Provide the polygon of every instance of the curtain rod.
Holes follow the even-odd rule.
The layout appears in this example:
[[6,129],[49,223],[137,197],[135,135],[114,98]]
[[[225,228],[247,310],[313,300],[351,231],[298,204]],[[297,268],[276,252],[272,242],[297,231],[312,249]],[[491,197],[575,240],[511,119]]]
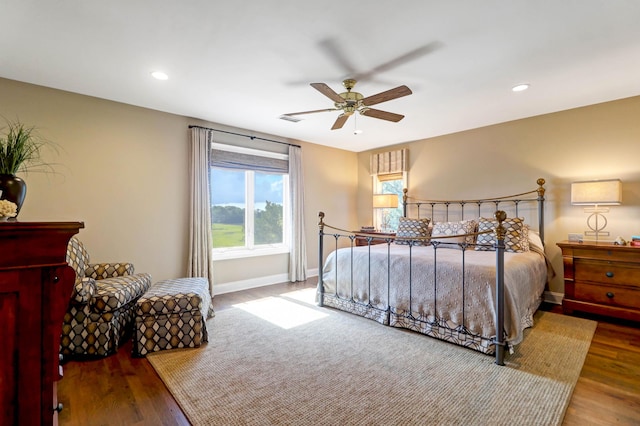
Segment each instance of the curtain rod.
[[197,128],[223,133],[250,138],[252,140],[256,140],[254,139],[270,142],[287,145],[296,147],[300,148],[300,145],[284,142],[263,138],[255,136],[248,135],[217,129],[211,128],[195,125],[189,125],[188,128]]

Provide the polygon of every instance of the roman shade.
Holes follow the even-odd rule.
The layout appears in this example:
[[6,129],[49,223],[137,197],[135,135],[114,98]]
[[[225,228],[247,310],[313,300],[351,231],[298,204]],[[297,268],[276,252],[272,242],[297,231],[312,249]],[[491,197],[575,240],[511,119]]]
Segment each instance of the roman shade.
[[408,149],[399,149],[401,150],[390,151],[374,154],[371,155],[370,168],[371,175],[383,175],[396,174],[408,171]]

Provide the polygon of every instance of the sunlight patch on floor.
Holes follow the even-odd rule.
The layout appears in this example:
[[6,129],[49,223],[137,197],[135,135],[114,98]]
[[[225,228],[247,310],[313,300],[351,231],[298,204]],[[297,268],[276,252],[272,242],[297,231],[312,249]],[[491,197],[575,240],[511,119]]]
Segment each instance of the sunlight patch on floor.
[[278,297],[269,297],[239,304],[233,305],[235,307],[241,309],[267,321],[284,329],[290,329],[328,316],[327,314]]
[[281,294],[280,296],[292,299],[311,305],[316,305],[315,297],[317,290],[316,288],[307,288],[298,290]]

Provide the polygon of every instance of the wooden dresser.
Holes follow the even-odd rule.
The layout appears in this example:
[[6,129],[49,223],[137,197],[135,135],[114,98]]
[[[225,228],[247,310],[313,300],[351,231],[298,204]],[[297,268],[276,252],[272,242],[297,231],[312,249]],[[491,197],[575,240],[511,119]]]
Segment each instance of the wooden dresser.
[[57,415],[61,407],[57,402],[56,383],[61,378],[61,370],[59,366],[59,348],[63,317],[70,299],[75,279],[75,272],[66,263],[66,249],[69,239],[85,226],[80,222],[43,223],[39,222],[2,222],[0,228],[0,396],[3,407],[0,411],[0,425],[44,425],[57,424]]
[[615,245],[611,243],[595,242],[574,243],[565,241],[557,244],[562,251],[564,270],[565,293],[563,303],[563,312],[570,314],[575,310],[635,321],[640,321],[640,247],[624,246]]

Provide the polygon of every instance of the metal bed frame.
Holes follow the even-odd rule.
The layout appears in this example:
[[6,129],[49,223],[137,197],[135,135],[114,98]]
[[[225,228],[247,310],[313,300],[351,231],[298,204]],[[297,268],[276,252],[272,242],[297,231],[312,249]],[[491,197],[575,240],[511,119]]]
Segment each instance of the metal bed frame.
[[[492,205],[495,209],[494,217],[498,222],[496,229],[496,242],[494,246],[496,257],[496,295],[495,324],[496,334],[491,343],[495,346],[495,364],[504,366],[504,352],[507,347],[504,328],[504,274],[505,230],[503,223],[507,217],[504,207],[514,211],[517,218],[520,204],[537,202],[538,232],[544,245],[544,210],[545,180],[540,177],[537,181],[538,187],[534,190],[509,196],[487,198],[471,200],[427,200],[413,199],[407,195],[407,189],[404,189],[403,202],[403,215],[407,218],[410,208],[415,209],[417,217],[420,218],[422,208],[427,208],[432,219],[439,208],[440,214],[444,214],[444,221],[449,221],[450,206],[459,206],[460,217],[464,219],[465,207],[471,206],[474,210],[475,218],[480,217],[484,205]],[[325,292],[323,278],[324,252],[324,236],[332,236],[335,241],[335,250],[339,246],[338,241],[348,239],[353,253],[354,242],[356,237],[365,237],[369,246],[375,241],[384,243],[388,245],[387,256],[389,257],[390,246],[395,237],[389,236],[382,237],[372,234],[349,231],[331,226],[324,222],[325,213],[319,211],[319,274],[317,292],[318,296],[317,301],[318,306],[324,306],[324,300]],[[389,294],[392,282],[388,266],[387,271],[387,307],[382,313],[385,317],[388,325],[391,310]],[[436,252],[439,245],[444,244],[456,244],[461,246],[463,263],[465,250],[469,243],[456,243],[439,241],[432,243]],[[336,281],[336,290],[332,297],[354,304],[363,304],[352,299],[345,299],[338,295],[338,286]],[[409,311],[406,315],[409,319],[416,321],[411,312],[411,302],[409,302]],[[325,233],[325,228],[334,229],[337,233]],[[370,301],[363,307],[375,309]],[[437,280],[434,279],[434,288],[437,293]],[[434,269],[438,267],[434,255]],[[462,314],[464,319],[464,300],[463,298]],[[412,240],[408,243],[410,247],[416,242]],[[350,283],[353,289],[353,272]],[[411,289],[411,278],[408,283]],[[464,298],[464,281],[463,284],[463,296]],[[532,193],[537,196],[531,198]],[[438,235],[438,239],[444,238]]]

